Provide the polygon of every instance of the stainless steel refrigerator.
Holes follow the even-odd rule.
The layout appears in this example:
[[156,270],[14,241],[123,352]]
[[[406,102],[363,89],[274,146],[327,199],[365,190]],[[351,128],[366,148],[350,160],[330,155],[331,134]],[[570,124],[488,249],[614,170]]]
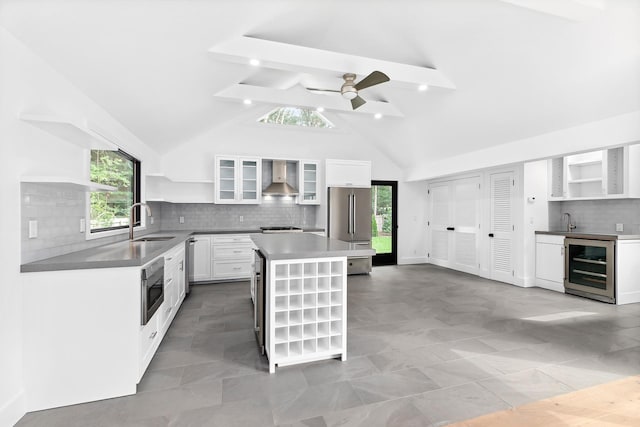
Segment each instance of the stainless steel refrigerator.
[[[328,220],[327,225],[328,237],[364,246],[371,248],[371,220],[372,216],[371,197],[371,190],[366,188],[331,187],[328,190]],[[372,260],[371,256],[365,257],[349,257],[347,261],[347,274],[367,274],[371,272]]]

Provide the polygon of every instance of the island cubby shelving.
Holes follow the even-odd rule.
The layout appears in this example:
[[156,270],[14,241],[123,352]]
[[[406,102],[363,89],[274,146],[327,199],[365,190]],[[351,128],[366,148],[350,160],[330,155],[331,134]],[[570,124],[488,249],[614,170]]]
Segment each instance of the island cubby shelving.
[[275,367],[337,357],[346,360],[346,257],[332,257],[269,261],[267,295],[269,303],[269,309],[267,313],[267,340],[266,344],[269,360],[269,368],[271,373],[275,372]]

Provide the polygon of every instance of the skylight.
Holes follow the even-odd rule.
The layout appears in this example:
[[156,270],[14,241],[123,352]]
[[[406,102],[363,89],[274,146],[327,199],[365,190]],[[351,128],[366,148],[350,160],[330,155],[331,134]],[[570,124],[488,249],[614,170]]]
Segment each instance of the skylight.
[[334,125],[318,111],[312,109],[287,106],[289,107],[279,107],[271,111],[259,119],[258,122],[285,125],[290,125],[306,127],[323,128],[334,128]]

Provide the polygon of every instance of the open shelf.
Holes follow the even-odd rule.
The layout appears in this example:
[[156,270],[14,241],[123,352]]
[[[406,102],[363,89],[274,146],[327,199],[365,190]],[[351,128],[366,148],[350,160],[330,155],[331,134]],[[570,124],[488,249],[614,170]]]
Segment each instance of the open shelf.
[[345,316],[346,305],[344,300],[346,293],[346,258],[319,258],[308,260],[283,260],[271,261],[269,287],[272,293],[270,299],[275,312],[271,316],[271,324],[269,328],[269,346],[270,372],[274,372],[276,364],[290,364],[339,356],[346,358]]
[[72,186],[85,191],[100,191],[104,192],[117,191],[116,187],[96,183],[86,180],[81,180],[63,177],[39,176],[26,176],[21,178],[21,182],[29,183],[52,184],[60,184]]
[[108,150],[113,151],[118,150],[118,146],[99,133],[90,123],[85,120],[74,120],[57,116],[53,114],[41,114],[21,113],[19,118],[63,140],[87,149]]

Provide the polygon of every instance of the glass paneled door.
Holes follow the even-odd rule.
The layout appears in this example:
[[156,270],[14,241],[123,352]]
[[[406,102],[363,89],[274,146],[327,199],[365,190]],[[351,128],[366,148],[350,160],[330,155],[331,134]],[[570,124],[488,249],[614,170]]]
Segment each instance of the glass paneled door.
[[397,181],[372,181],[371,191],[372,209],[372,247],[377,251],[372,261],[374,266],[379,265],[393,265],[397,264]]

